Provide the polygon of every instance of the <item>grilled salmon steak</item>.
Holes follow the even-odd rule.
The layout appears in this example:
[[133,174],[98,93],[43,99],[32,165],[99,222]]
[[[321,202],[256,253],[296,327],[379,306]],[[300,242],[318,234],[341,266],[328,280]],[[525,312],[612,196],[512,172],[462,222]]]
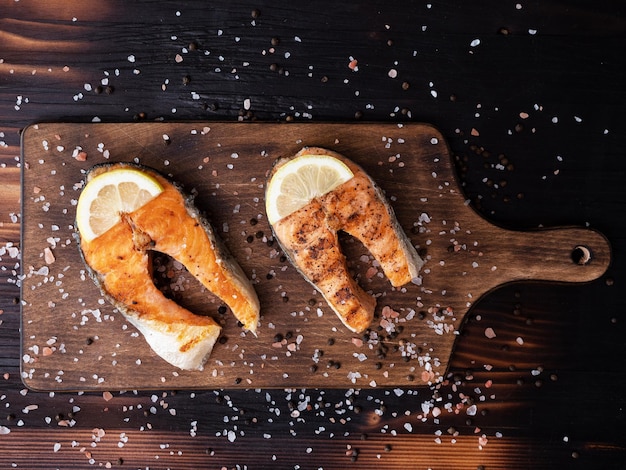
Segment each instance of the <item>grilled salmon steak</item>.
[[145,167],[123,163],[97,165],[87,173],[87,183],[103,173],[129,167],[145,173],[156,180],[163,190],[139,208],[129,213],[120,213],[119,222],[92,240],[78,234],[80,250],[91,276],[103,294],[143,335],[154,352],[171,364],[182,369],[201,369],[220,333],[221,327],[211,317],[193,314],[164,295],[155,285],[152,277],[151,254],[153,250],[166,254],[178,261],[204,286],[223,301],[247,330],[255,333],[259,317],[259,300],[249,280],[215,234],[208,221],[203,218],[193,204],[192,198],[184,194],[179,187],[155,171]]
[[269,176],[268,189],[281,166],[300,158],[314,156],[322,158],[332,157],[347,165],[353,176],[326,193],[314,197],[302,207],[271,223],[274,234],[286,255],[299,271],[322,295],[347,328],[355,332],[361,332],[368,328],[373,318],[376,305],[374,297],[364,291],[350,274],[338,240],[338,231],[342,230],[359,240],[379,263],[385,275],[393,286],[401,286],[416,280],[423,261],[397,221],[393,210],[380,189],[361,167],[342,155],[322,148],[306,147],[291,158],[282,158],[277,160]]

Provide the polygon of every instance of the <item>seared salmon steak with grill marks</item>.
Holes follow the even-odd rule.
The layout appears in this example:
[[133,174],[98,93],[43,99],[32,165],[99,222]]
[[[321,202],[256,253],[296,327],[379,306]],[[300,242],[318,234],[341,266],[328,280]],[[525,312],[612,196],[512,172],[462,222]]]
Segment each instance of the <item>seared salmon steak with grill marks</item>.
[[351,177],[324,194],[317,195],[301,207],[277,220],[270,220],[273,231],[282,249],[297,269],[323,296],[329,305],[347,327],[354,332],[361,332],[368,328],[373,318],[376,305],[374,297],[364,291],[350,274],[340,246],[337,232],[341,230],[358,239],[369,251],[378,262],[385,275],[393,286],[401,286],[417,280],[423,261],[397,221],[393,210],[381,190],[361,167],[342,155],[325,149],[312,147],[303,149],[291,158],[282,158],[277,160],[269,176],[266,198],[266,204],[273,204],[268,195],[274,177],[283,165],[300,158],[309,158],[313,167],[316,161],[310,157],[328,158],[329,156],[342,162],[353,173]]

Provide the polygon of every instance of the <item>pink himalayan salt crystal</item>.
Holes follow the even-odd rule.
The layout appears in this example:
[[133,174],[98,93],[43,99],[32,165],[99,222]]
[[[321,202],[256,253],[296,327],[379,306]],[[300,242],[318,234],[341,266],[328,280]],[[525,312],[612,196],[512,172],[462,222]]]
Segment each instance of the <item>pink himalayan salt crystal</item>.
[[492,327],[489,327],[485,329],[485,336],[490,339],[495,338],[496,336],[496,334]]
[[46,263],[47,264],[51,264],[55,262],[55,257],[53,253],[49,247],[45,247],[47,248],[44,248],[44,259]]
[[395,311],[390,307],[388,306],[384,306],[381,313],[384,319],[385,318],[395,318],[399,317],[399,313]]

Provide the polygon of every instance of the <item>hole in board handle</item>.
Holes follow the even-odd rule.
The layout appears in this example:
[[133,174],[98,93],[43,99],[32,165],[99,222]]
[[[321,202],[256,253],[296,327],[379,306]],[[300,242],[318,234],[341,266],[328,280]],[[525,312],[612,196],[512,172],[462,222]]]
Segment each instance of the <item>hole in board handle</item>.
[[571,254],[571,258],[574,263],[578,265],[587,265],[591,261],[592,257],[591,250],[585,246],[579,245],[572,250]]

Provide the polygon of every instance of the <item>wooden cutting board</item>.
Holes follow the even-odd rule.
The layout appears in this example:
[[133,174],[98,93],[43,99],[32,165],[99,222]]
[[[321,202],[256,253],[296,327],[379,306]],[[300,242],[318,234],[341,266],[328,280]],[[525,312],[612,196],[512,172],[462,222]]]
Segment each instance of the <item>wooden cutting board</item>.
[[[584,282],[601,277],[610,263],[610,246],[602,234],[585,228],[561,228],[529,232],[509,231],[480,218],[466,202],[456,180],[450,153],[440,132],[426,124],[235,123],[187,123],[81,124],[51,123],[32,125],[23,132],[22,349],[22,378],[28,387],[40,390],[117,390],[140,389],[352,387],[416,386],[443,381],[457,334],[470,307],[489,291],[507,282],[529,280]],[[243,332],[231,314],[187,273],[166,257],[157,258],[154,280],[178,301],[196,313],[212,316],[223,324],[223,335],[202,371],[182,371],[170,366],[153,353],[138,332],[104,300],[86,273],[73,236],[74,213],[85,169],[105,161],[137,161],[165,173],[197,195],[196,201],[252,281],[260,298],[262,316],[257,338]],[[426,259],[421,285],[392,288],[362,245],[346,236],[341,243],[360,284],[378,298],[377,316],[368,335],[355,335],[348,331],[321,298],[283,257],[264,215],[264,187],[266,176],[276,157],[293,155],[304,146],[322,146],[339,152],[361,164],[385,191],[402,226]]]

